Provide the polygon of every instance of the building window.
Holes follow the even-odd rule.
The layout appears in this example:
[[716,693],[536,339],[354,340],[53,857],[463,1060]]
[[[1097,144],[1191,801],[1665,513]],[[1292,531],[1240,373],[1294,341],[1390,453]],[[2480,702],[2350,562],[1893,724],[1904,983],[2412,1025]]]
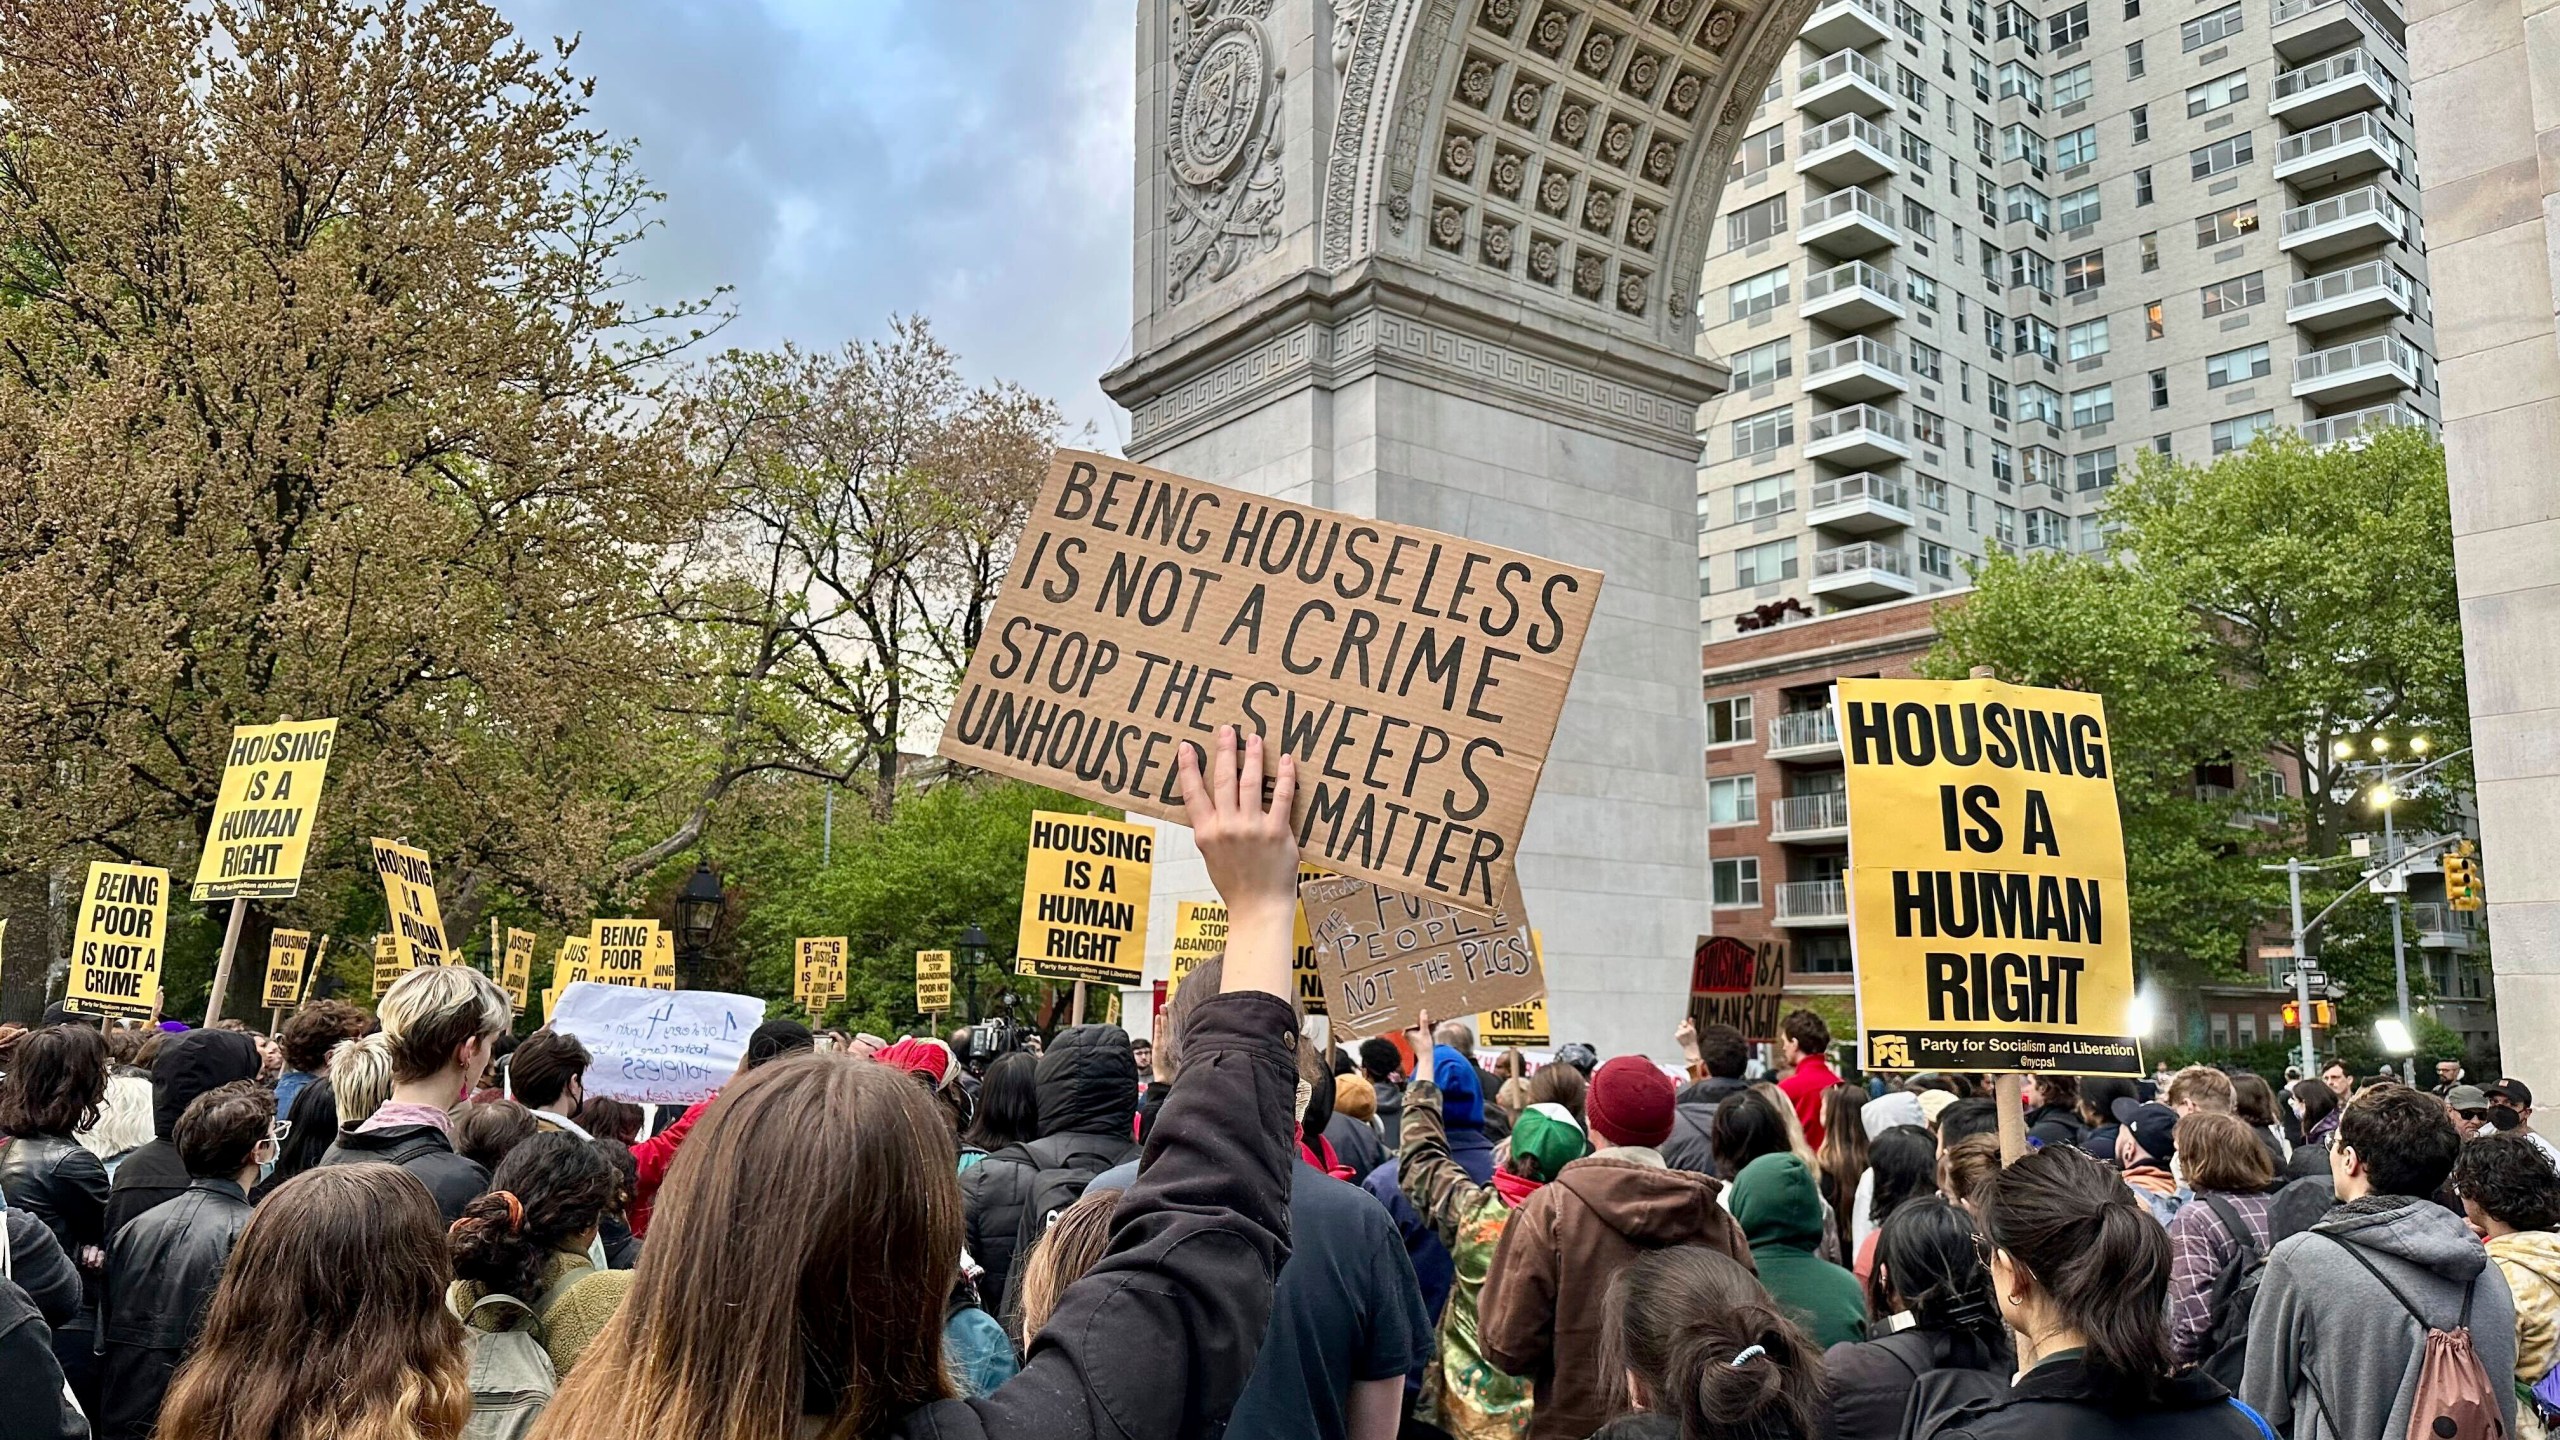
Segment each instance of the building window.
[[1736,180],[1768,170],[1774,164],[1786,158],[1784,127],[1782,123],[1743,137],[1729,167],[1729,179]]
[[2273,411],[2261,411],[2255,413],[2214,422],[2211,428],[2211,453],[2217,455],[2244,448],[2259,434],[2273,426]]
[[2105,284],[2104,253],[2102,249],[2066,258],[2062,263],[2062,279],[2063,293],[2069,297],[2095,291]]
[[1728,286],[1729,320],[1739,320],[1770,311],[1786,304],[1789,298],[1789,272],[1787,267],[1781,266]]
[[1905,293],[1914,304],[1922,308],[1935,311],[1939,304],[1937,288],[1932,278],[1920,272],[1910,271],[1905,274]]
[[2044,138],[2037,132],[2021,124],[2013,124],[2002,128],[2002,161],[2024,161],[2033,174],[2040,177],[2046,172],[2047,154]]
[[[2144,43],[2139,40],[2128,43],[2125,49],[2125,60],[2128,80],[2141,78],[2145,72]],[[2135,0],[2129,0],[2128,9],[2135,9]],[[2135,18],[2130,13],[2127,18]]]
[[[1989,469],[1996,481],[2005,486],[2014,484],[2015,469],[2013,449],[2007,444],[1998,441],[1989,441]],[[1971,502],[1969,498],[1969,509],[1968,524],[1972,523],[1970,516]]]
[[2006,219],[2013,223],[2028,223],[2041,233],[2050,228],[2050,203],[2045,193],[2031,186],[2021,184],[2008,186],[2004,192]]
[[2150,137],[2150,129],[2147,105],[2138,105],[2131,108],[2129,113],[2132,143],[2139,145],[2147,142]]
[[2014,352],[2022,357],[2032,355],[2051,361],[2058,358],[2058,333],[2052,323],[2031,315],[2018,317],[2013,322]]
[[2070,398],[2072,423],[2075,428],[2108,424],[2115,417],[2111,382],[2073,392]]
[[2017,61],[2002,62],[1999,71],[1999,96],[2003,99],[2018,98],[2023,100],[2030,114],[2040,113],[2044,95],[2044,81],[2038,73]]
[[2005,40],[2015,40],[2028,55],[2033,56],[2039,53],[2043,28],[2037,17],[2024,7],[2012,1],[2000,6],[1997,14],[1996,37]]
[[2243,70],[2224,75],[2189,88],[2186,93],[2188,117],[2194,118],[2226,107],[2249,96],[2247,72]]
[[1796,502],[1791,475],[1781,474],[1758,478],[1732,486],[1732,517],[1735,523],[1771,518],[1794,509]]
[[2155,452],[2164,457],[2173,457],[2172,435],[2165,433],[2153,436],[2153,448]]
[[1718,907],[1757,907],[1761,902],[1759,863],[1757,856],[1712,861],[1713,904]]
[[2169,403],[2168,371],[2164,368],[2151,370],[2148,376],[2152,409],[2157,410],[2166,408]]
[[2073,361],[2086,360],[2106,354],[2109,349],[2109,321],[2102,317],[2070,326],[2065,332],[2066,358]]
[[1732,359],[1732,387],[1736,390],[1748,390],[1788,376],[1792,369],[1790,338],[1781,338],[1738,352]]
[[1736,458],[1770,453],[1793,442],[1792,406],[1783,406],[1732,421],[1733,454]]
[[2191,179],[2200,180],[2234,169],[2251,161],[2254,154],[2251,133],[2244,132],[2190,152]]
[[1994,536],[2002,545],[2015,546],[2018,538],[2018,511],[2009,505],[1994,503]]
[[1924,475],[1915,478],[1914,486],[1917,502],[1921,507],[1942,514],[1949,513],[1949,486],[1945,480]]
[[1712,492],[1701,491],[1697,497],[1697,528],[1699,533],[1704,534],[1714,526],[1711,517]]
[[2097,128],[2091,124],[2057,137],[2054,143],[2055,164],[2060,168],[2066,170],[2093,163],[2098,155]]
[[2051,82],[2051,102],[2058,107],[2088,101],[2093,91],[2092,65],[2085,62],[2055,75]]
[[2133,171],[2135,202],[2138,207],[2154,204],[2155,194],[2152,173],[2150,167],[2143,167]]
[[2196,220],[2196,244],[2201,248],[2229,243],[2256,231],[2259,223],[2257,202],[2253,200],[2201,217]]
[[2031,486],[2039,484],[2047,485],[2058,493],[2061,489],[2067,462],[2061,453],[2040,445],[2021,447],[2020,456],[2022,462],[2024,482]]
[[1791,537],[1735,551],[1736,588],[1749,588],[1797,578],[1797,540]]
[[2138,252],[2141,271],[2145,273],[2156,271],[2160,265],[2159,254],[2158,237],[2156,232],[2145,232],[2138,237]]
[[1711,596],[1714,592],[1711,577],[1712,558],[1702,555],[1698,561],[1699,594],[1702,599]]
[[1788,196],[1776,195],[1728,214],[1728,250],[1737,250],[1770,238],[1788,227]]
[[1908,359],[1911,370],[1922,378],[1935,382],[1943,382],[1942,351],[1923,342],[1912,340],[1908,342]]
[[2206,363],[2207,388],[2219,388],[2266,376],[2271,373],[2271,355],[2269,343],[2261,343],[2209,356]]
[[2009,282],[2011,286],[2031,288],[2041,293],[2051,294],[2054,284],[2054,267],[2051,258],[2031,250],[2020,249],[2010,252],[2010,267]]
[[1792,953],[1792,973],[1803,975],[1844,975],[1853,973],[1854,968],[1850,943],[1845,935],[1825,935],[1805,938],[1795,942]]
[[2211,318],[2257,305],[2265,299],[2264,272],[2251,272],[2203,288],[2201,292],[2202,317]]
[[1992,310],[1985,306],[1982,310],[1985,347],[1993,358],[2005,357],[2004,340],[2004,320],[2000,313]]
[[1756,777],[1749,775],[1710,778],[1709,783],[1710,825],[1756,825],[1758,818],[1756,803]]
[[2088,7],[2085,0],[2052,14],[2049,20],[2049,29],[2052,45],[2058,49],[2085,41],[2089,33]]
[[1952,552],[1948,546],[1939,542],[1923,540],[1919,542],[1918,566],[1923,574],[1940,579],[1953,579]]
[[2102,515],[2085,515],[2080,520],[2081,538],[2081,549],[2085,552],[2095,552],[2103,550],[2107,545],[2108,527]]
[[1904,66],[1897,66],[1897,89],[1902,98],[1914,106],[1925,110],[1929,97],[1928,84],[1920,74]]
[[2099,450],[2080,453],[2074,457],[2074,482],[2076,491],[2086,492],[2106,488],[2114,483],[2119,468],[2116,448],[2111,446]]
[[2058,202],[2058,216],[2061,227],[2067,231],[2096,223],[2101,216],[2102,207],[2100,187],[2094,185],[2063,195]]
[[1996,419],[2011,419],[2010,387],[2008,382],[1997,377],[1986,375],[1985,379],[1987,407]]
[[1935,212],[1906,196],[1902,201],[1902,215],[1904,228],[1914,238],[1925,241],[1935,241],[1937,237],[1937,218]]
[[1748,695],[1711,699],[1706,703],[1709,732],[1708,742],[1712,747],[1748,743],[1754,739],[1753,699]]
[[1934,147],[1914,132],[1903,128],[1899,131],[1898,146],[1900,156],[1919,173],[1926,174],[1934,171]]
[[2069,518],[2056,511],[2031,507],[2025,513],[2025,543],[2030,548],[2068,549],[2069,540]]
[[1914,436],[1922,445],[1937,449],[1945,448],[1946,440],[1943,416],[1924,408],[1914,407],[1912,428]]
[[2181,28],[2182,51],[2190,52],[2218,42],[2243,29],[2243,6],[2235,3],[2226,7],[2188,21]]

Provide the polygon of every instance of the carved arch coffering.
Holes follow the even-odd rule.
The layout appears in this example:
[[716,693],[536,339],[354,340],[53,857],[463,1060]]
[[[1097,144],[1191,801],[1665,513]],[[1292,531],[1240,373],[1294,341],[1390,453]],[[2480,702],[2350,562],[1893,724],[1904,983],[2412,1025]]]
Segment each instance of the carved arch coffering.
[[1817,0],[1335,0],[1340,102],[1322,175],[1320,262],[1337,275],[1370,255],[1391,256],[1485,280],[1496,274],[1522,290],[1684,354],[1696,343],[1695,294],[1726,172],[1744,127]]

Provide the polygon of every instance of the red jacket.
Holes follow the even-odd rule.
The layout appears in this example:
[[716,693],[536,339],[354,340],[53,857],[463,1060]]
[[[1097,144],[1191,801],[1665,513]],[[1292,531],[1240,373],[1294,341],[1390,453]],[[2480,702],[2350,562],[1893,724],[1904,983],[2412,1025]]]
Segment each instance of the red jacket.
[[1792,1102],[1809,1145],[1819,1149],[1825,1136],[1821,1115],[1823,1095],[1829,1088],[1840,1083],[1840,1078],[1829,1066],[1822,1056],[1807,1057],[1777,1086]]
[[645,1237],[654,1208],[654,1199],[687,1135],[712,1100],[692,1104],[679,1120],[657,1135],[641,1141],[631,1148],[638,1168],[638,1192],[634,1198],[630,1220],[633,1234]]

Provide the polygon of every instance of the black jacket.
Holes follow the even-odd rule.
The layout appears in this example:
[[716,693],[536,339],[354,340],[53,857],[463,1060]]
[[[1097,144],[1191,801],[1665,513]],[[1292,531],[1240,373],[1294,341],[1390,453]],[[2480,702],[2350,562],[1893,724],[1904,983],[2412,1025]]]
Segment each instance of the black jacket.
[[1995,1350],[1965,1333],[1914,1328],[1873,1340],[1832,1345],[1823,1357],[1825,1387],[1829,1402],[1825,1433],[1829,1440],[1867,1440],[1900,1435],[1908,1401],[1926,1373],[1942,1369],[1972,1370],[1995,1376],[2008,1374],[2012,1358],[2005,1339]]
[[2196,1370],[2160,1382],[2156,1396],[2129,1393],[2077,1358],[2046,1362],[2013,1384],[1974,1371],[1940,1370],[1922,1379],[1914,1399],[1910,1425],[1902,1432],[1911,1440],[2263,1440],[2260,1425],[2220,1384]]
[[52,1337],[45,1322],[28,1296],[16,1284],[0,1281],[0,1428],[13,1440],[88,1440],[90,1429],[67,1400],[64,1373],[54,1353]]
[[991,1314],[1005,1316],[1014,1262],[1029,1222],[1036,1177],[1044,1170],[1081,1172],[1087,1180],[1139,1153],[1131,1134],[1137,1107],[1137,1072],[1126,1034],[1118,1026],[1090,1025],[1063,1030],[1039,1059],[1035,1075],[1041,1139],[1006,1146],[961,1175],[969,1255],[985,1270],[979,1285]]
[[2088,1128],[2069,1107],[2047,1105],[2028,1112],[2025,1118],[2029,1138],[2047,1147],[2080,1145],[2088,1133]]
[[1181,1083],[1148,1135],[1140,1177],[1117,1204],[1105,1257],[1066,1291],[1016,1377],[982,1399],[939,1401],[901,1417],[886,1429],[895,1440],[1101,1440],[1105,1437],[1216,1435],[1255,1366],[1279,1268],[1286,1261],[1298,1034],[1289,1005],[1266,994],[1232,994],[1210,999],[1193,1013],[1186,1033]]
[[1358,1183],[1385,1162],[1386,1154],[1377,1129],[1369,1122],[1337,1111],[1325,1127],[1322,1136],[1332,1147],[1337,1160],[1353,1172],[1352,1183]]
[[101,1319],[104,1378],[95,1429],[99,1440],[148,1440],[172,1374],[195,1337],[233,1247],[252,1210],[245,1191],[231,1179],[198,1179],[177,1199],[150,1211],[117,1233],[110,1252],[107,1300]]
[[[0,1147],[0,1191],[13,1209],[23,1209],[45,1225],[75,1270],[83,1247],[106,1247],[110,1186],[104,1164],[74,1140],[63,1136],[14,1136]],[[54,1330],[92,1331],[103,1288],[101,1271],[77,1270],[82,1286],[82,1303],[73,1317],[51,1323]]]
[[185,1193],[193,1182],[174,1146],[175,1125],[189,1104],[206,1092],[234,1081],[256,1077],[261,1067],[254,1041],[244,1033],[220,1030],[195,1030],[173,1037],[156,1056],[152,1069],[155,1139],[131,1151],[118,1166],[107,1216],[107,1233],[111,1236],[136,1217]]
[[1687,1084],[1678,1091],[1671,1137],[1659,1148],[1667,1163],[1675,1168],[1721,1178],[1712,1154],[1711,1135],[1714,1115],[1724,1100],[1749,1088],[1747,1082],[1736,1078],[1713,1076]]
[[397,1164],[424,1182],[444,1219],[452,1223],[470,1201],[488,1190],[489,1173],[478,1163],[455,1152],[445,1134],[431,1125],[407,1124],[366,1131],[343,1129],[320,1163],[324,1165],[372,1162]]
[[13,1280],[37,1309],[47,1326],[58,1328],[72,1324],[82,1308],[82,1279],[48,1226],[32,1212],[13,1208],[0,1212],[0,1225],[10,1249]]

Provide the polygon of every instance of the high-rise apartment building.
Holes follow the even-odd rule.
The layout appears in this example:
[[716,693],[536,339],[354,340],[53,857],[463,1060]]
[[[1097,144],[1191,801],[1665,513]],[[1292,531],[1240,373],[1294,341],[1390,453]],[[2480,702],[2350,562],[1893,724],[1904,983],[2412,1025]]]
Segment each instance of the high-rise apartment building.
[[2243,445],[2262,428],[2293,425],[2319,443],[2438,414],[2402,17],[2388,0],[1924,0],[1826,0],[1745,130],[1700,294],[1710,346],[1733,365],[1732,391],[1709,410],[1698,498],[1701,617],[1709,644],[1777,622],[1963,586],[1967,563],[1993,549],[2103,549],[2106,489],[2144,448],[2199,460]]

